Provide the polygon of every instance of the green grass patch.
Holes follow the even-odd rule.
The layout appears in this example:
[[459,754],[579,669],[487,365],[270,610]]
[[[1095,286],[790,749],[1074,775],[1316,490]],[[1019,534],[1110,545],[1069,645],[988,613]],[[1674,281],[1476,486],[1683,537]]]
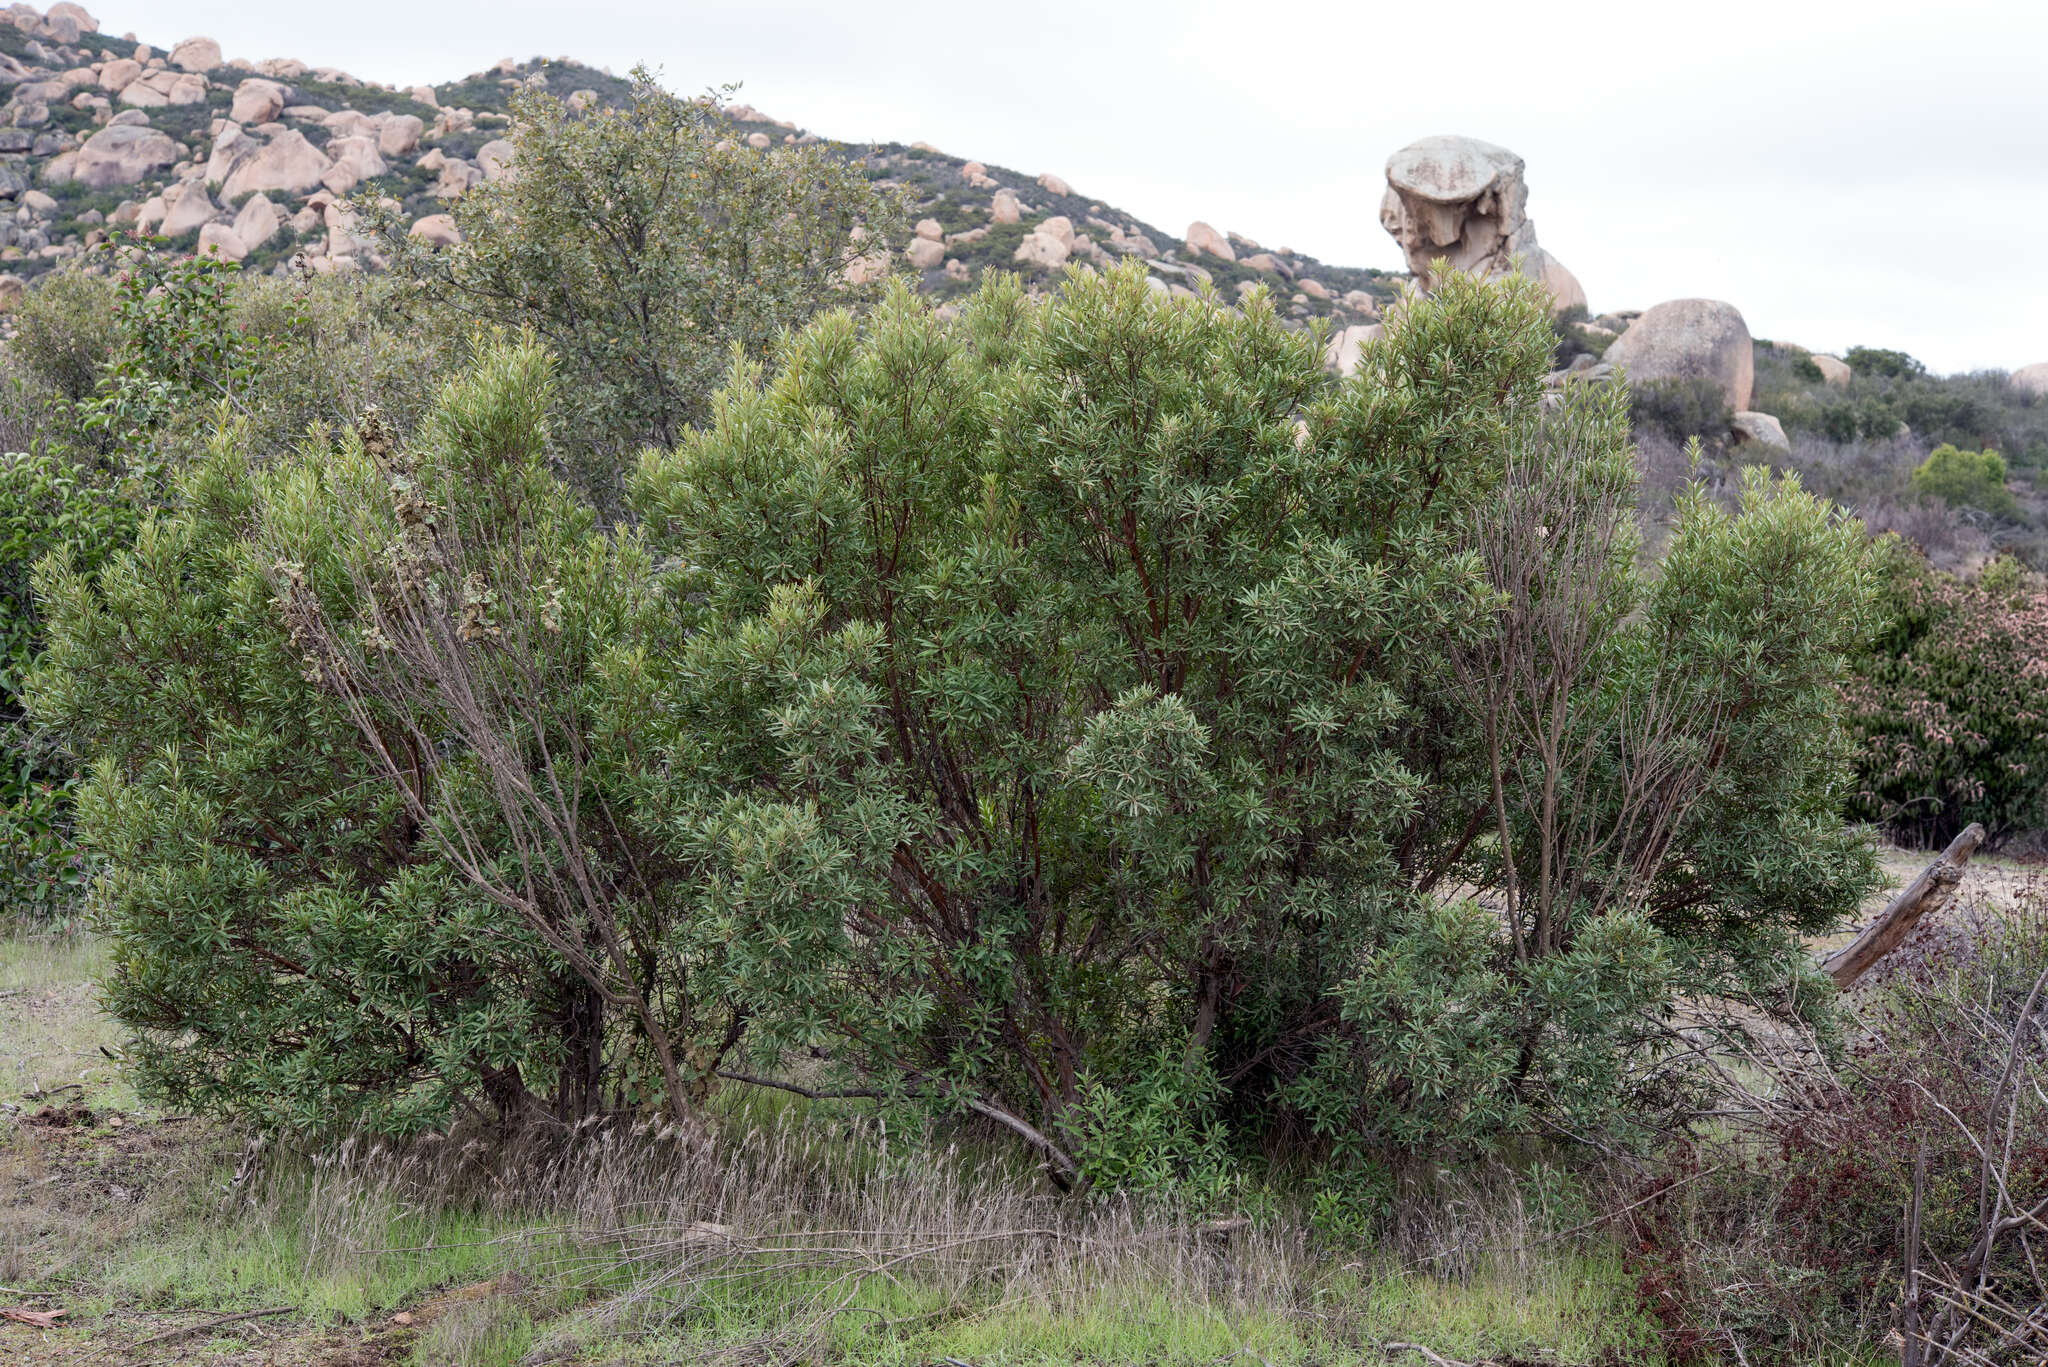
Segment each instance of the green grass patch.
[[123,1111],[136,1109],[139,1101],[129,1079],[108,1053],[119,1055],[124,1031],[100,1010],[95,982],[109,964],[104,942],[86,934],[18,932],[0,938],[0,1099],[28,1106],[25,1096],[75,1084],[77,1089],[63,1094],[94,1107]]

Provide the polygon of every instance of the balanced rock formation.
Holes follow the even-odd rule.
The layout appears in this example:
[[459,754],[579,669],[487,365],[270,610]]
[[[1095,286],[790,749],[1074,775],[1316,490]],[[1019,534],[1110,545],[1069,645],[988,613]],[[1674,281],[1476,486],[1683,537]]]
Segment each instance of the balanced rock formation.
[[2048,361],[2029,365],[2010,373],[2010,382],[2014,387],[2034,396],[2048,396]]
[[1626,371],[1632,382],[1666,379],[1709,378],[1721,388],[1729,407],[1739,413],[1749,410],[1754,378],[1753,341],[1740,312],[1725,302],[1701,299],[1684,299],[1661,303],[1644,312],[1604,354],[1603,361]]
[[1386,168],[1388,187],[1381,208],[1381,224],[1401,244],[1411,271],[1427,290],[1437,285],[1436,262],[1443,259],[1449,269],[1485,276],[1498,276],[1517,269],[1547,285],[1558,311],[1586,307],[1585,294],[1576,277],[1538,245],[1533,224],[1527,217],[1523,159],[1505,148],[1466,136],[1433,136],[1408,145],[1390,156]]

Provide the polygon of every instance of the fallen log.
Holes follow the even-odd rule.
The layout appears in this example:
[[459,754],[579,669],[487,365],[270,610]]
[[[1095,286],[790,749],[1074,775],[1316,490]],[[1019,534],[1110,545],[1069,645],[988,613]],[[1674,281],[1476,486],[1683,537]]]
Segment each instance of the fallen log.
[[1963,867],[1987,835],[1981,824],[1971,823],[1932,861],[1850,945],[1826,961],[1823,967],[1841,989],[1850,987],[1903,941],[1926,915],[1944,906],[1963,876]]

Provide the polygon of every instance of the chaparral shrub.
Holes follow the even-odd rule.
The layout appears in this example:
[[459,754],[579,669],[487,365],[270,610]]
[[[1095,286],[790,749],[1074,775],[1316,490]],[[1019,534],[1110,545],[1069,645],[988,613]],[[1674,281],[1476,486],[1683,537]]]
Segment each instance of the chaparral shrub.
[[1777,1013],[1813,1015],[1821,1000],[1798,940],[1849,912],[1874,879],[1866,842],[1837,816],[1846,774],[1840,676],[1867,627],[1874,579],[1861,531],[1792,484],[1753,471],[1731,509],[1689,492],[1660,567],[1639,567],[1625,392],[1575,385],[1547,407],[1548,310],[1529,284],[1450,281],[1337,385],[1270,309],[1162,298],[1132,269],[1074,276],[1048,301],[995,277],[949,323],[900,288],[866,319],[830,313],[734,368],[702,427],[645,456],[629,487],[632,521],[607,523],[553,472],[554,370],[532,342],[494,342],[411,441],[372,421],[301,457],[253,470],[224,430],[214,457],[97,586],[57,569],[37,706],[96,761],[85,811],[119,948],[112,998],[161,1090],[298,1123],[350,1113],[416,1126],[486,1098],[508,1119],[642,1105],[686,1125],[711,1087],[750,1082],[980,1117],[1019,1136],[1059,1182],[1219,1187],[1233,1158],[1275,1142],[1368,1160],[1490,1147],[1536,1131],[1629,1141],[1676,1095],[1666,1018],[1678,996],[1738,993]]
[[2048,595],[2026,577],[1987,571],[1975,584],[1931,568],[1908,550],[1894,545],[1886,595],[1886,624],[1860,662],[1848,694],[1860,741],[1856,811],[1913,843],[1942,845],[1973,821],[1983,823],[1993,840],[2048,828]]
[[477,322],[532,329],[553,349],[562,374],[561,401],[553,417],[560,451],[586,486],[609,498],[632,459],[645,443],[674,444],[702,416],[734,349],[759,358],[783,328],[800,324],[819,311],[872,299],[874,286],[850,282],[847,268],[897,232],[901,209],[860,167],[815,144],[755,150],[733,136],[715,98],[678,99],[640,71],[628,104],[579,112],[545,92],[514,96],[514,175],[473,188],[452,206],[463,240],[452,249],[433,248],[387,224],[393,269],[413,290],[423,325],[465,332]]
[[1911,476],[1912,491],[1924,498],[1938,498],[1952,506],[1975,508],[1995,516],[2018,517],[2018,504],[2006,486],[2007,469],[2003,457],[1994,450],[1968,451],[1946,444],[1936,448]]
[[31,584],[32,566],[61,547],[81,566],[96,566],[133,537],[135,506],[116,487],[62,458],[40,453],[0,453],[0,911],[47,917],[72,905],[83,886],[83,868],[73,849],[62,796],[71,772],[57,748],[27,724],[19,691],[40,642],[39,615]]

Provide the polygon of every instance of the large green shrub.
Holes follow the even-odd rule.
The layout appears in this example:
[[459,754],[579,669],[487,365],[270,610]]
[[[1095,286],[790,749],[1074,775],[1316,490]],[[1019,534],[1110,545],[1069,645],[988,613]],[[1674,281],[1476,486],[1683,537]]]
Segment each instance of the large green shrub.
[[2030,587],[2022,576],[1988,574],[1974,584],[1941,572],[1894,543],[1885,604],[1885,626],[1860,662],[1848,693],[1860,743],[1856,811],[1910,843],[1942,845],[1973,821],[1983,823],[1994,839],[2048,829],[2048,595]]
[[58,750],[25,723],[19,690],[40,642],[39,616],[30,580],[33,564],[62,548],[81,566],[94,567],[133,538],[135,506],[116,488],[61,458],[43,453],[0,453],[0,915],[9,912],[48,916],[74,903],[84,881],[80,863],[74,853],[61,793],[71,775]]
[[65,801],[74,771],[59,750],[23,722],[17,693],[40,642],[30,579],[35,562],[61,547],[87,576],[132,537],[141,512],[170,494],[178,468],[205,448],[210,430],[229,412],[241,422],[239,441],[256,453],[288,449],[314,424],[335,422],[381,401],[387,415],[410,421],[422,406],[447,343],[404,335],[382,303],[390,288],[380,284],[252,280],[215,258],[196,260],[121,248],[111,276],[65,270],[47,275],[25,298],[0,376],[0,426],[27,453],[0,457],[0,856],[0,905],[49,913],[74,902],[80,880]]
[[1868,849],[1836,816],[1844,760],[1836,687],[1871,594],[1861,535],[1795,486],[1753,475],[1733,512],[1689,495],[1659,573],[1637,568],[1625,393],[1576,385],[1547,410],[1548,308],[1530,285],[1449,282],[1338,387],[1270,310],[1162,299],[1130,270],[1072,277],[1053,301],[996,278],[949,324],[901,289],[867,320],[831,313],[734,371],[704,428],[646,456],[629,489],[637,524],[607,527],[550,472],[551,371],[531,344],[494,343],[411,443],[370,421],[345,440],[252,473],[228,440],[99,587],[57,572],[39,706],[98,761],[85,810],[121,951],[111,994],[160,1090],[300,1124],[366,1114],[392,1126],[430,1123],[481,1094],[509,1118],[548,1100],[565,1119],[619,1103],[662,1107],[682,1123],[721,1078],[844,1092],[983,1117],[1022,1136],[1059,1180],[1217,1185],[1225,1158],[1289,1133],[1365,1156],[1487,1147],[1541,1125],[1622,1135],[1655,1104],[1673,996],[1738,992],[1790,1013],[1814,1008],[1797,938],[1852,910],[1872,878]]
[[1734,414],[1719,383],[1708,377],[1657,379],[1636,384],[1632,390],[1632,418],[1637,427],[1654,427],[1678,442],[1689,438],[1718,439],[1727,434]]
[[[107,865],[96,889],[114,968],[104,985],[107,1007],[135,1033],[131,1058],[142,1086],[175,1105],[235,1111],[274,1127],[416,1129],[485,1102],[512,1113],[562,1056],[558,1021],[576,1009],[548,991],[556,976],[542,949],[426,849],[398,786],[387,783],[381,732],[360,729],[345,702],[313,686],[278,605],[278,571],[250,538],[259,508],[285,513],[317,491],[318,470],[362,460],[360,440],[313,446],[299,466],[266,470],[243,447],[233,424],[218,432],[208,458],[175,472],[169,508],[144,521],[133,548],[90,575],[66,549],[37,573],[48,642],[29,685],[36,711],[91,763],[78,798],[79,839]],[[488,371],[450,396],[450,408],[494,382]]]
[[1945,444],[1936,448],[1911,475],[1911,489],[1923,498],[1939,498],[1955,507],[1972,507],[1999,517],[2019,517],[2019,506],[2006,485],[2006,462],[1996,450],[1967,451]]

